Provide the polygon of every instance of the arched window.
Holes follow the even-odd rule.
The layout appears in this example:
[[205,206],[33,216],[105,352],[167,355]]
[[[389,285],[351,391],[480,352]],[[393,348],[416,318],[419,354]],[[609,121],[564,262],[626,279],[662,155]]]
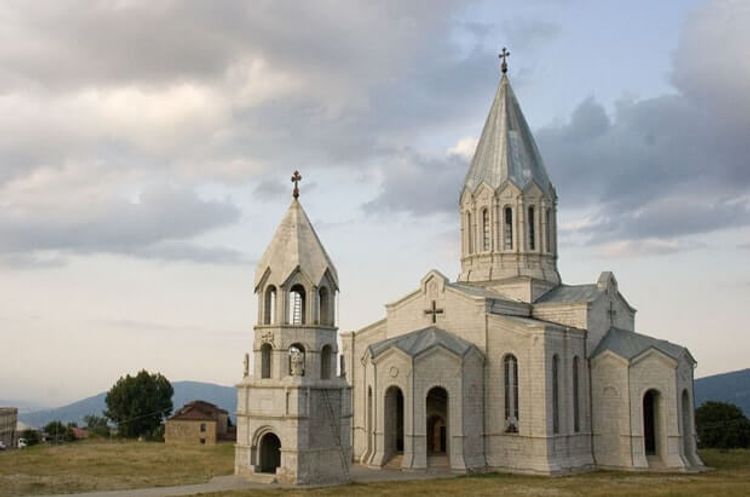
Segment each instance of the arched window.
[[372,442],[370,437],[372,436],[373,428],[373,400],[372,387],[368,385],[367,402],[367,441],[368,447],[370,447]]
[[653,389],[649,389],[645,394],[643,400],[643,431],[645,455],[648,456],[661,455],[660,439],[662,435],[659,417],[659,409],[660,399],[659,392]]
[[545,212],[545,236],[546,252],[549,253],[551,252],[552,243],[551,238],[552,238],[551,215],[551,209],[547,208]]
[[483,251],[489,251],[491,248],[491,229],[489,212],[490,211],[486,208],[482,210],[482,247]]
[[536,236],[535,231],[535,211],[533,206],[528,206],[528,250],[535,250],[535,241]]
[[269,343],[264,343],[261,347],[261,378],[271,378],[272,347]]
[[510,354],[505,356],[504,361],[504,384],[505,406],[505,430],[509,433],[518,433],[518,427],[519,412],[518,405],[518,363],[515,356]]
[[266,288],[264,303],[263,319],[263,323],[267,325],[275,323],[276,317],[275,318],[276,308],[276,290],[275,286],[271,285]]
[[321,379],[326,380],[331,378],[331,363],[332,349],[330,345],[325,345],[321,350],[321,358],[320,356],[321,364],[321,372],[320,370]]
[[513,212],[511,207],[507,206],[504,210],[504,250],[513,250]]
[[580,414],[579,367],[579,359],[576,355],[573,359],[572,374],[573,403],[574,432],[578,433],[580,430]]
[[306,324],[306,293],[304,287],[299,284],[292,286],[289,293],[288,323],[294,325],[302,325]]
[[468,250],[468,254],[473,254],[473,236],[472,217],[470,212],[467,212],[466,221],[467,245]]
[[288,370],[290,376],[304,376],[305,372],[305,363],[306,359],[305,354],[305,347],[298,343],[295,343],[289,347],[288,362]]
[[552,411],[553,433],[558,434],[560,430],[559,395],[559,356],[555,354],[552,359]]
[[318,292],[319,294],[319,307],[320,325],[333,326],[334,324],[334,310],[333,299],[330,292],[327,287],[321,287]]

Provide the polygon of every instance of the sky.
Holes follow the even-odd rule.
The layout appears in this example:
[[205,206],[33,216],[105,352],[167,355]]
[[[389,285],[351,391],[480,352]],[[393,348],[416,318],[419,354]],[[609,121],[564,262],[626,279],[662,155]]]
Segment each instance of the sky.
[[688,346],[698,361],[696,377],[749,367],[747,327],[750,298],[750,82],[750,3],[742,0],[688,0],[679,2],[570,0],[482,1],[111,1],[0,2],[0,398],[51,407],[108,389],[120,376],[143,369],[162,372],[171,380],[197,380],[232,385],[241,379],[243,354],[250,349],[256,306],[252,285],[254,266],[291,200],[291,172],[302,171],[301,200],[337,267],[340,280],[339,323],[342,330],[356,329],[384,316],[384,305],[414,289],[432,267],[455,279],[459,271],[458,194],[500,77],[498,51],[508,46],[511,82],[534,134],[559,198],[560,273],[567,284],[595,282],[601,270],[614,270],[622,293],[637,310],[636,330]]

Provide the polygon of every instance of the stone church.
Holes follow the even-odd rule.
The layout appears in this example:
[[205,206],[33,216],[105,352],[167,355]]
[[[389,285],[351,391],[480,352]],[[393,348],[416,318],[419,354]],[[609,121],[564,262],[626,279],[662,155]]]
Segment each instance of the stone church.
[[415,471],[443,468],[457,472],[504,471],[550,474],[598,468],[692,471],[704,467],[696,451],[693,398],[694,358],[686,348],[635,331],[635,311],[620,291],[614,274],[603,271],[594,284],[564,285],[557,268],[557,195],[507,76],[507,66],[503,60],[502,77],[463,185],[456,185],[460,218],[461,272],[456,282],[434,269],[424,276],[414,291],[386,305],[384,318],[359,330],[340,334],[339,354],[334,306],[338,285],[337,272],[298,199],[296,172],[294,198],[256,270],[254,286],[259,308],[252,349],[254,367],[238,386],[236,473],[297,483],[348,481],[351,464]]

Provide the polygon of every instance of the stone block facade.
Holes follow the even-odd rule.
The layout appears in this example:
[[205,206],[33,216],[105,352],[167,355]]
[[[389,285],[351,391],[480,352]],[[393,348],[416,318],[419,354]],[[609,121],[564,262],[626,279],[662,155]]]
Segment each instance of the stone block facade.
[[13,407],[0,407],[0,441],[2,441],[6,448],[16,448],[18,436],[16,430],[18,409]]

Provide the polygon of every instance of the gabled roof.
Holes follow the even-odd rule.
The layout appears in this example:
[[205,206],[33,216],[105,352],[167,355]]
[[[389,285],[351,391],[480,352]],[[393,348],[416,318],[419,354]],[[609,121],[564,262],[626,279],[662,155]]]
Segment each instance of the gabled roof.
[[539,297],[535,302],[535,304],[549,303],[562,304],[585,303],[592,302],[600,295],[603,290],[596,284],[585,284],[581,285],[560,285]]
[[474,345],[459,337],[434,326],[426,328],[395,337],[389,338],[373,344],[368,347],[369,354],[374,357],[392,347],[397,348],[408,355],[413,357],[435,346],[442,346],[448,350],[460,356],[466,354]]
[[473,192],[483,183],[494,189],[499,187],[506,181],[510,181],[522,190],[534,181],[544,192],[551,193],[553,189],[534,139],[507,77],[504,73],[502,77],[465,180],[464,188]]
[[294,198],[272,239],[256,267],[255,280],[255,289],[261,282],[266,272],[270,269],[273,279],[277,284],[281,284],[299,268],[316,286],[328,270],[334,284],[338,289],[338,281],[336,269],[321,242],[300,202]]
[[171,420],[197,420],[214,421],[218,420],[219,414],[228,414],[226,410],[222,409],[211,403],[199,400],[197,400],[186,404],[168,419]]
[[687,349],[683,347],[664,340],[660,340],[646,335],[639,334],[634,332],[612,327],[600,342],[592,354],[592,358],[607,351],[611,351],[629,361],[640,355],[650,349],[655,349],[677,361],[682,355],[686,355],[693,360]]

